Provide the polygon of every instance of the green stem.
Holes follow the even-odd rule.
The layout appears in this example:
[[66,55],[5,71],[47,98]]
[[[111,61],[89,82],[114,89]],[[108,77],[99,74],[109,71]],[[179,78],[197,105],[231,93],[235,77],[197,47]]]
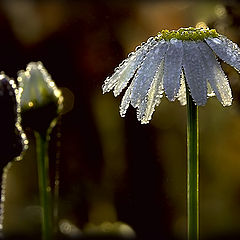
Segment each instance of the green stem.
[[198,123],[198,108],[195,104],[187,88],[186,93],[187,91],[187,206],[188,228],[188,240],[199,240],[199,159],[198,155],[199,151],[199,145],[198,140],[199,142]]
[[58,153],[56,157],[55,174],[54,184],[53,201],[53,229],[55,234],[57,234],[58,228],[58,218],[59,214],[58,210],[59,204],[59,187],[60,179],[59,175],[60,171],[59,166],[60,168],[59,158]]
[[42,134],[38,132],[35,131],[36,142],[37,152],[38,175],[39,187],[40,201],[42,209],[42,240],[48,240],[52,239],[52,217],[51,196],[51,190],[49,176],[49,170],[48,151],[48,147],[47,134]]

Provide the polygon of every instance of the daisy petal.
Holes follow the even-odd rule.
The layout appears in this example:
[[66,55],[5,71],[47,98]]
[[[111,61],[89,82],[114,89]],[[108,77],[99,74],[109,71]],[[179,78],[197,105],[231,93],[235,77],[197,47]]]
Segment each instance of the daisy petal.
[[209,82],[219,101],[221,102],[223,106],[230,106],[232,103],[232,96],[231,89],[229,83],[229,82],[221,67],[214,54],[205,42],[200,42],[198,43],[197,43],[199,48],[201,52],[201,55],[204,61],[205,69],[204,74],[207,79]]
[[204,69],[203,61],[200,57],[199,59],[200,54],[200,50],[199,50],[197,45],[196,42],[192,41],[183,41],[183,65],[185,77],[188,85],[190,89],[191,95],[193,99],[197,105],[205,105],[207,100],[207,83],[203,73]]
[[131,98],[132,88],[133,87],[132,82],[126,91],[122,99],[120,107],[120,115],[121,117],[125,117],[125,115],[129,106]]
[[164,70],[164,74],[163,85],[167,96],[170,101],[174,101],[179,90],[180,86],[180,80],[182,68],[182,61],[183,55],[182,40],[172,39],[171,38],[168,49],[165,56]]
[[153,112],[154,112],[155,108],[156,105],[157,107],[160,103],[161,98],[163,95],[162,96],[163,90],[163,74],[164,64],[164,60],[162,60],[158,69],[155,75],[150,89],[149,90],[147,95],[141,103],[138,108],[137,117],[139,121],[141,121],[142,124],[146,124],[147,123],[151,120]]
[[240,48],[234,43],[230,40],[224,36],[220,36],[219,38],[209,38],[205,39],[205,40],[210,47],[216,54],[219,58],[220,58],[225,62],[235,68],[240,72]]
[[150,87],[152,83],[157,70],[160,64],[162,59],[163,59],[168,46],[168,43],[164,40],[162,40],[156,44],[147,54],[145,59],[141,66],[138,70],[133,80],[133,90],[131,98],[131,103],[133,107],[137,107],[143,100],[147,94]]
[[207,80],[207,95],[208,97],[212,97],[216,95],[215,94],[209,82]]
[[112,76],[106,79],[102,88],[104,93],[111,91],[114,87],[114,94],[115,96],[119,95],[122,90],[126,87],[129,81],[133,76],[136,70],[141,64],[146,54],[153,45],[157,43],[153,38],[150,38],[147,44],[143,44],[143,45],[137,48],[136,52],[131,53],[129,57],[122,62],[115,70],[115,71]]
[[179,91],[177,95],[177,99],[178,99],[181,105],[185,105],[187,104],[186,93],[186,89],[185,78],[183,72],[181,72],[180,83],[180,87]]

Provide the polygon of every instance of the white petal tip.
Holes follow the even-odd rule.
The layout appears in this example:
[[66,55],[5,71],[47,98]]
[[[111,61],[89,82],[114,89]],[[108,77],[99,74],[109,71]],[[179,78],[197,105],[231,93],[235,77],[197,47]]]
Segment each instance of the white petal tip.
[[228,107],[232,105],[232,101],[228,101],[230,102],[222,102],[223,107]]
[[104,94],[109,92],[111,91],[107,89],[103,89],[102,93]]
[[148,121],[141,121],[141,124],[144,125],[148,124],[150,122]]
[[108,92],[106,87],[105,86],[104,84],[102,87],[102,93],[104,94]]
[[180,102],[181,107],[182,106],[186,106],[187,103],[185,102]]
[[206,102],[201,102],[199,103],[195,103],[195,105],[200,106],[205,106],[206,104]]
[[167,96],[166,94],[167,99],[172,102],[176,100],[176,95],[175,97],[171,96]]
[[126,115],[126,113],[121,113],[120,111],[120,115],[123,119]]
[[233,104],[223,104],[222,103],[223,107],[228,107],[232,105]]
[[113,91],[114,98],[115,97],[116,97],[120,95],[120,92]]

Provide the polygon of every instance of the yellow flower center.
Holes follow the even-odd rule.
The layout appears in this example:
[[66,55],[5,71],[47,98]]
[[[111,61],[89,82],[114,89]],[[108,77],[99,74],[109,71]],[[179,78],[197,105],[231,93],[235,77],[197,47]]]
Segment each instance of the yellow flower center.
[[181,28],[178,30],[170,30],[172,31],[167,30],[163,30],[157,34],[159,35],[156,36],[156,40],[163,40],[161,39],[167,40],[176,39],[190,41],[204,40],[206,38],[213,37],[215,38],[220,36],[216,31],[215,29],[210,29],[196,28],[190,27],[188,28]]

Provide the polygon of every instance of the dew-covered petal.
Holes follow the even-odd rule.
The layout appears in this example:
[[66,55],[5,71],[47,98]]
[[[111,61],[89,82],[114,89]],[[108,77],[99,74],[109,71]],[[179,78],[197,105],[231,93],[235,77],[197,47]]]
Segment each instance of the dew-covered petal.
[[139,50],[136,54],[134,58],[133,63],[128,66],[128,67],[121,75],[118,79],[118,80],[114,88],[114,90],[113,92],[115,97],[119,95],[121,92],[127,85],[129,81],[133,76],[136,71],[140,66],[144,59],[147,53],[157,42],[156,40],[152,39],[150,40],[152,41],[148,41],[148,43],[140,49]]
[[210,47],[216,54],[216,55],[220,58],[225,62],[235,68],[239,71],[240,71],[240,48],[236,45],[238,44],[234,43],[230,40],[224,36],[221,36],[217,38],[209,38],[205,39],[205,40]]
[[206,71],[205,69],[204,73],[205,77],[209,82],[218,99],[222,104],[224,106],[230,106],[232,103],[232,95],[230,85],[228,80],[214,54],[207,44],[203,42],[198,42],[198,46],[201,52],[201,56],[204,61]]
[[183,41],[183,64],[184,72],[186,79],[188,85],[190,89],[191,95],[193,99],[197,105],[205,105],[207,100],[207,82],[205,78],[204,79],[204,74],[205,68],[204,70],[203,60],[199,57],[201,53],[196,42],[192,41]]
[[122,99],[120,107],[120,115],[121,117],[125,117],[125,115],[130,104],[131,96],[133,86],[132,82],[126,91]]
[[169,45],[169,46],[165,55],[164,69],[164,73],[163,84],[166,95],[170,101],[174,101],[176,97],[180,87],[180,80],[182,68],[182,62],[183,54],[182,41],[180,40],[175,39],[171,39]]
[[168,44],[165,40],[161,40],[148,52],[144,61],[141,66],[138,70],[133,80],[133,89],[131,99],[131,104],[135,107],[137,107],[143,100],[145,98],[152,83],[157,70],[160,64],[162,59],[163,59],[168,46]]
[[[186,93],[186,89],[185,78],[183,72],[181,72],[180,83],[180,87],[179,91],[177,95],[177,99],[180,103],[182,105],[186,105],[187,103]],[[210,97],[215,96],[215,94],[212,89],[208,81],[207,83],[207,96]]]
[[138,107],[137,116],[138,120],[141,121],[142,124],[146,124],[147,123],[151,120],[153,112],[154,112],[155,108],[156,105],[157,107],[160,103],[161,98],[163,93],[163,76],[164,60],[162,60],[155,75],[151,86],[149,90],[147,95]]
[[207,95],[208,97],[212,97],[216,95],[215,94],[209,82],[207,80]]
[[187,104],[186,93],[186,89],[185,78],[183,72],[181,72],[180,84],[180,88],[178,94],[177,93],[177,98],[179,101],[181,105],[185,105]]
[[103,93],[110,92],[116,85],[119,80],[120,77],[124,78],[122,79],[131,78],[131,74],[134,74],[134,71],[137,69],[132,69],[132,65],[136,64],[135,63],[135,54],[130,55],[127,59],[123,60],[121,64],[116,68],[112,76],[106,78],[102,87]]
[[116,96],[120,94],[122,90],[126,87],[129,81],[133,76],[138,67],[140,66],[147,53],[152,46],[158,42],[152,38],[150,38],[147,42],[147,43],[142,44],[142,46],[137,47],[135,52],[129,54],[129,57],[122,62],[115,70],[115,71],[111,77],[107,77],[103,85],[103,93],[104,93],[111,91],[114,87],[114,95]]

